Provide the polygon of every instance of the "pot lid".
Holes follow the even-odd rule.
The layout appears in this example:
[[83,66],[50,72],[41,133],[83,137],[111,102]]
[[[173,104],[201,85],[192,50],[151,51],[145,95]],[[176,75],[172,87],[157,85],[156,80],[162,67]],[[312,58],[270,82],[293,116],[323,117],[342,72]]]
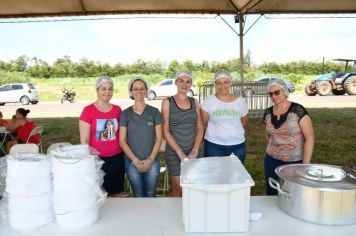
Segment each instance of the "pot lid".
[[356,177],[346,172],[339,166],[326,165],[318,164],[292,164],[288,165],[281,166],[275,169],[277,175],[281,178],[292,182],[309,186],[314,187],[322,188],[339,189],[356,189]]

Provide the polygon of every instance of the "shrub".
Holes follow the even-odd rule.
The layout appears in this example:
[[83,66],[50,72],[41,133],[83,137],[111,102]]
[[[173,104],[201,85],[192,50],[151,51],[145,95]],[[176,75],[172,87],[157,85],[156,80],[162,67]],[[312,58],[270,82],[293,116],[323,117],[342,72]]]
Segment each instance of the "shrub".
[[0,85],[11,83],[20,83],[27,82],[31,80],[25,73],[21,72],[12,72],[0,70]]
[[303,75],[299,74],[291,73],[289,75],[288,73],[287,79],[293,82],[294,83],[298,84],[303,79]]

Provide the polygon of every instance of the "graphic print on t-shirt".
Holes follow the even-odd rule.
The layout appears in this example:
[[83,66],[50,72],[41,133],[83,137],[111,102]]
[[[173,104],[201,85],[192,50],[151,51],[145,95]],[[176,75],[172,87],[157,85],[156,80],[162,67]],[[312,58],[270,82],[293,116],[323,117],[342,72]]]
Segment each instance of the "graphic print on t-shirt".
[[109,140],[114,140],[116,137],[116,133],[118,129],[118,123],[116,119],[97,119],[96,122],[96,140],[100,140],[104,141]]

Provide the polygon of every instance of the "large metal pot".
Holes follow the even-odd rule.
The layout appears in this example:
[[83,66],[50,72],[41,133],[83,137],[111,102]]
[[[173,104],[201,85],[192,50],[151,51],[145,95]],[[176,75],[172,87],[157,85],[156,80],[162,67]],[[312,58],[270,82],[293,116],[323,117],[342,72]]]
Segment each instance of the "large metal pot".
[[288,214],[299,219],[318,224],[329,225],[347,225],[356,223],[356,177],[344,171],[343,168],[336,166],[313,164],[293,164],[277,167],[275,171],[279,178],[279,182],[269,177],[269,182],[270,186],[278,191],[278,204],[280,208]]

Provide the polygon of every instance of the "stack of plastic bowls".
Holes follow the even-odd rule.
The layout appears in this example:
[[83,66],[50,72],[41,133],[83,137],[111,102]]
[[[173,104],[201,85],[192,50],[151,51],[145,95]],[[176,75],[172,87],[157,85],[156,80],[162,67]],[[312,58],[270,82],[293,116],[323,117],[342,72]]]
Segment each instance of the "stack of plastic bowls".
[[89,147],[86,145],[74,145],[63,147],[59,150],[51,153],[52,159],[53,185],[53,197],[56,222],[59,226],[66,228],[77,228],[87,226],[95,222],[98,217],[98,210],[100,199],[103,193],[100,187],[100,167],[97,166],[96,160],[96,156],[90,155]]
[[52,221],[51,193],[52,193],[51,163],[49,158],[45,155],[28,153],[19,153],[7,156],[6,194],[8,203],[8,213],[10,226],[17,229],[29,229],[42,226]]
[[5,189],[6,177],[6,166],[7,166],[6,162],[6,158],[0,158],[0,200],[1,198],[4,194]]

